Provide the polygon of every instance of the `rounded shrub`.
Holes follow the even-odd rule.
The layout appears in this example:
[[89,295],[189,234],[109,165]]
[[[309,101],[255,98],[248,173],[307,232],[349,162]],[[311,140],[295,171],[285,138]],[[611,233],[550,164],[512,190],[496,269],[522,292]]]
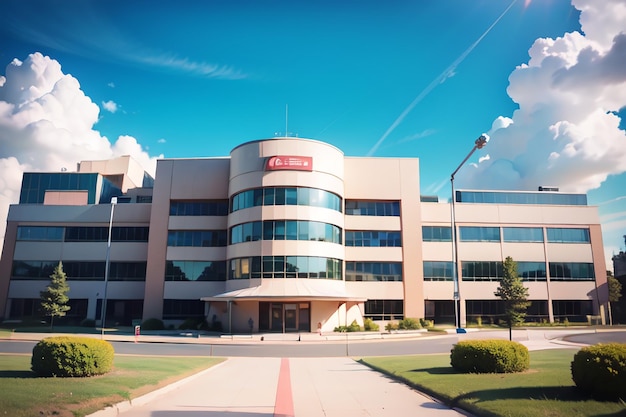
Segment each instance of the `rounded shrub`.
[[619,399],[626,400],[626,344],[614,343],[608,344],[601,344],[585,347],[579,350],[574,356],[571,366],[572,378],[577,387],[597,398],[604,399]]
[[379,331],[379,325],[376,323],[370,318],[365,318],[364,321],[364,330],[367,331]]
[[104,374],[110,371],[113,365],[114,353],[113,346],[107,341],[85,337],[76,337],[60,336],[43,339],[34,346],[31,361],[31,370],[40,376],[71,377],[84,377]]
[[151,318],[146,320],[141,323],[141,329],[144,330],[164,330],[165,326],[162,320],[155,318]]
[[468,373],[508,373],[521,372],[528,369],[530,362],[528,349],[523,345],[516,342],[505,340],[472,340],[470,341],[462,341],[453,346],[451,353],[451,366],[458,371]]
[[418,330],[422,328],[422,327],[419,320],[414,318],[405,318],[399,321],[398,328],[401,330]]

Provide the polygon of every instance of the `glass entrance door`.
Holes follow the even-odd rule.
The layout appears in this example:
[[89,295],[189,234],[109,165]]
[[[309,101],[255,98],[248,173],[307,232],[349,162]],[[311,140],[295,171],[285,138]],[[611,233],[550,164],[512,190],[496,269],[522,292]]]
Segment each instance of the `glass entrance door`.
[[283,332],[310,331],[310,302],[296,303],[291,303],[259,302],[259,331]]

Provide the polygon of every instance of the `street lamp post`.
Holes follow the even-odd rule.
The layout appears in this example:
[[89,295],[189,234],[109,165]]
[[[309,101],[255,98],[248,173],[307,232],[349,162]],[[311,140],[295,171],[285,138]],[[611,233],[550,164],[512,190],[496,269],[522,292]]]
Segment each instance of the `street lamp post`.
[[454,182],[455,176],[460,169],[477,149],[481,149],[486,145],[489,140],[489,136],[483,133],[479,138],[475,140],[474,145],[472,149],[451,175],[450,179],[451,183],[452,200],[451,203],[451,233],[452,247],[453,269],[452,273],[453,277],[454,290],[453,295],[455,311],[455,325],[458,332],[461,327],[460,306],[459,278],[458,275],[458,250],[455,213],[455,193]]
[[109,275],[110,263],[110,255],[112,232],[113,218],[114,212],[114,208],[117,203],[117,197],[112,197],[111,200],[110,218],[109,223],[107,245],[105,263],[104,285],[102,306],[101,311],[101,338],[105,338],[104,337],[106,318],[106,313],[107,291]]

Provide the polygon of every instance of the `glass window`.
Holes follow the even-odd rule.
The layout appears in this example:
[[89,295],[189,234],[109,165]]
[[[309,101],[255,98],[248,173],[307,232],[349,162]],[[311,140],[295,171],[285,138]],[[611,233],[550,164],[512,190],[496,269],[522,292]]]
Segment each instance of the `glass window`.
[[447,242],[451,242],[451,226],[422,226],[422,240],[426,242],[438,242],[442,241]]
[[453,281],[453,262],[441,261],[423,261],[423,272],[425,281]]
[[516,262],[518,275],[525,281],[546,281],[546,266],[545,262],[535,262],[519,261]]
[[553,243],[590,243],[590,236],[588,228],[547,228],[547,236],[548,242]]
[[502,262],[490,261],[483,262],[477,261],[461,261],[462,271],[462,281],[500,281],[503,276]]
[[378,300],[374,299],[365,301],[365,312],[364,316],[373,320],[401,320],[404,318],[403,309],[403,300],[384,300],[380,299]]
[[459,228],[460,232],[460,240],[470,242],[470,241],[485,242],[500,242],[500,229],[497,227],[478,227],[462,226]]
[[401,247],[401,232],[397,231],[346,231],[346,246],[361,247]]
[[517,227],[503,227],[503,240],[506,242],[543,242],[543,228]]
[[[170,216],[224,216],[228,214],[229,200],[208,200],[184,201],[172,200],[170,203]],[[233,198],[232,203],[233,206],[241,204],[241,200]]]
[[586,263],[566,262],[562,263],[556,262],[549,262],[550,279],[556,281],[593,281],[595,278],[594,263]]
[[18,226],[17,233],[17,240],[20,241],[30,240],[33,241],[63,241],[64,229],[63,227],[44,226]]
[[263,257],[235,258],[230,260],[229,279],[266,278],[288,278],[331,279],[342,280],[342,261],[338,259],[319,257],[297,256],[265,256]]
[[401,262],[360,262],[346,261],[346,281],[369,281],[373,282],[392,281],[402,281],[402,266]]
[[587,205],[587,196],[584,194],[573,194],[542,192],[492,192],[470,191],[457,191],[455,192],[456,202],[465,203],[513,204],[557,205]]
[[378,216],[400,216],[400,210],[399,201],[393,201],[389,202],[383,201],[370,201],[350,200],[346,200],[346,214],[349,215]]

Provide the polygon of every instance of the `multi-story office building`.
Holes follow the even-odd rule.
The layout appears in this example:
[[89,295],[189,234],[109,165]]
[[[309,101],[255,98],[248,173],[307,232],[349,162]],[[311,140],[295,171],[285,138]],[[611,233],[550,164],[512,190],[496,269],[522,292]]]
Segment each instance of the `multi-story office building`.
[[457,309],[461,325],[479,318],[495,321],[504,309],[494,293],[502,276],[502,261],[509,255],[515,260],[530,294],[529,320],[586,320],[586,316],[602,315],[608,299],[601,231],[597,209],[586,205],[586,195],[552,192],[456,191],[455,208],[459,302],[455,307],[450,204],[420,196],[418,159],[347,157],[340,150],[324,142],[294,138],[275,138],[244,143],[222,158],[166,159],[158,161],[154,182],[130,159],[81,162],[77,173],[25,173],[19,205],[11,205],[0,268],[0,311],[7,320],[36,315],[40,291],[47,286],[52,269],[61,260],[69,279],[71,304],[70,318],[101,320],[102,299],[107,298],[106,319],[128,325],[135,320],[158,318],[172,324],[194,317],[206,318],[210,324],[221,323],[225,331],[290,331],[324,331],[368,317],[381,322],[408,317],[433,319],[437,323],[454,323]]

